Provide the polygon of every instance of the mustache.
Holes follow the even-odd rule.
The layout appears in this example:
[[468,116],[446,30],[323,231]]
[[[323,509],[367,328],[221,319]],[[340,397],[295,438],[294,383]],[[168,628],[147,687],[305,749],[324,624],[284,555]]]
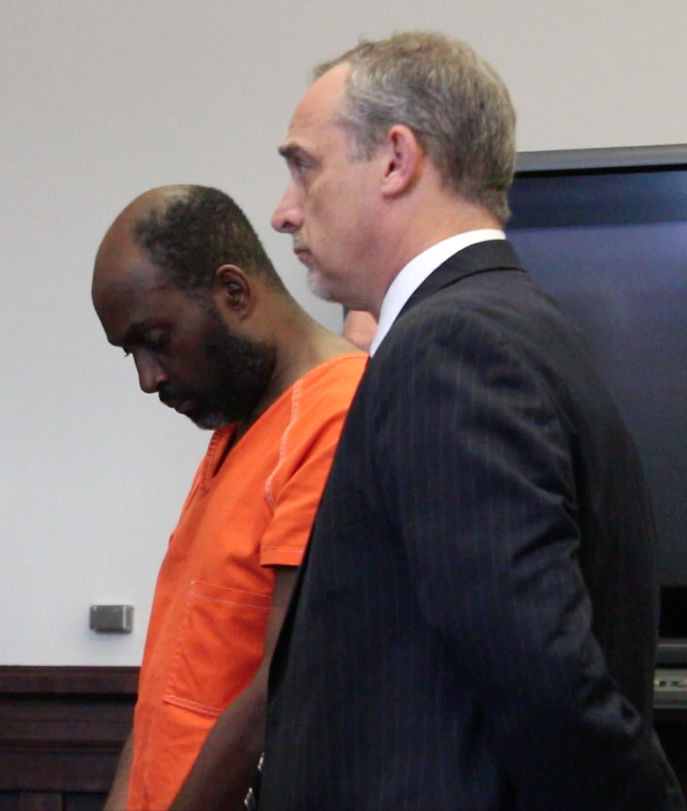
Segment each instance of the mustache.
[[167,386],[161,386],[158,392],[159,400],[165,405],[169,407],[184,400],[195,399],[195,394],[187,390],[175,390]]

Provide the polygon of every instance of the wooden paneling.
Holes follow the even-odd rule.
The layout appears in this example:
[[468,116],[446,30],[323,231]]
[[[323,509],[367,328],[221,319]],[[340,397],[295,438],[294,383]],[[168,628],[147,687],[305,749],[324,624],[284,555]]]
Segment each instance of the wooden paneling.
[[[130,730],[138,676],[138,668],[110,667],[0,667],[0,811],[100,811],[112,780],[119,752]],[[687,710],[661,710],[656,712],[656,728],[670,760],[683,785],[687,790]]]
[[111,783],[119,752],[130,729],[138,675],[138,668],[108,667],[0,667],[0,811],[89,811],[100,808]]

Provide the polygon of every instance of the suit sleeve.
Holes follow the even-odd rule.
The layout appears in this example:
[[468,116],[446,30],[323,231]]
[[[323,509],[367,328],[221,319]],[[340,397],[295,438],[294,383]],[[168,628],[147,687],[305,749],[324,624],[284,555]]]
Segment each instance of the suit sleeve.
[[545,386],[515,351],[478,320],[457,319],[448,327],[443,324],[407,335],[403,353],[387,354],[384,373],[390,395],[377,403],[380,496],[388,514],[396,517],[414,581],[415,598],[427,623],[441,637],[464,681],[466,673],[481,699],[507,779],[514,791],[514,808],[530,811],[659,808],[666,781],[638,712],[619,693],[592,632],[592,608],[579,563],[580,539],[576,515],[577,503],[568,434]]

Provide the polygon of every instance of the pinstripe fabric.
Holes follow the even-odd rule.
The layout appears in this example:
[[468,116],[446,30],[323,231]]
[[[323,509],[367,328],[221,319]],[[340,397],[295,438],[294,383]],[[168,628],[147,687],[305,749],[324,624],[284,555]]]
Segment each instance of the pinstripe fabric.
[[487,811],[507,809],[543,811],[681,808],[680,796],[669,799],[672,776],[650,729],[657,593],[651,516],[636,452],[578,334],[530,280],[507,243],[490,241],[459,252],[419,287],[370,362],[349,415],[313,531],[307,559],[273,661],[261,811],[346,809]]

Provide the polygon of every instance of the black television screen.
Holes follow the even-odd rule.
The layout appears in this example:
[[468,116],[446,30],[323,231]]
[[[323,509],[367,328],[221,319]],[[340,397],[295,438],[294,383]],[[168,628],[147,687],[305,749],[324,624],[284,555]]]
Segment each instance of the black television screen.
[[[552,293],[585,335],[640,450],[653,499],[658,534],[660,577],[664,592],[687,591],[687,144],[682,146],[520,153],[510,200],[513,215],[506,231],[524,263],[542,287]],[[687,609],[676,630],[673,617],[662,616],[662,635],[687,637]]]

